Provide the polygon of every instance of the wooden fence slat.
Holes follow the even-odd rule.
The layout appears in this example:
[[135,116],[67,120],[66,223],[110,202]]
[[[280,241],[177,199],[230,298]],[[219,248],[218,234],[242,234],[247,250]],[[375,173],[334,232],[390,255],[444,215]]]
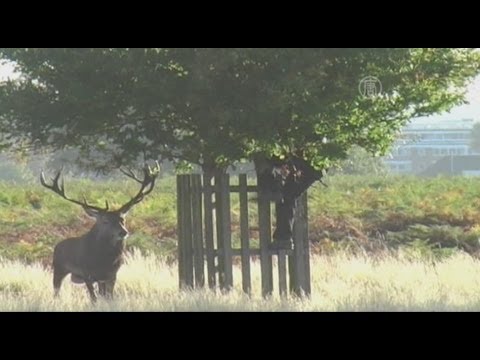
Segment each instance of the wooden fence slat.
[[209,186],[212,179],[205,175],[204,174],[203,181],[203,186],[206,190],[204,196],[204,200],[205,212],[204,216],[205,236],[205,248],[207,263],[208,284],[211,289],[215,288],[216,284],[215,256],[214,236],[213,231],[213,210],[211,186]]
[[[230,193],[237,193],[241,191],[240,186],[238,185],[230,185]],[[215,185],[210,185],[208,186],[203,188],[203,191],[208,191],[213,192],[217,191],[217,187],[216,189]],[[258,189],[256,185],[247,185],[247,192],[257,192],[257,188]],[[240,174],[243,175],[247,175],[245,174]]]
[[220,205],[222,212],[221,226],[222,228],[223,252],[223,260],[224,278],[225,282],[224,286],[227,291],[233,288],[233,273],[232,254],[231,231],[231,218],[230,203],[229,180],[229,174],[224,174],[220,178],[221,200]]
[[[230,192],[233,193],[239,192],[243,191],[240,185],[230,185]],[[246,191],[249,192],[257,192],[258,189],[257,186],[253,185],[247,185],[246,187]],[[240,176],[246,175],[247,174],[242,174]]]
[[192,229],[194,256],[194,263],[195,287],[203,288],[205,283],[204,272],[204,254],[202,220],[202,201],[201,180],[201,176],[197,174],[190,175],[192,195],[191,199],[192,203]]
[[289,289],[290,293],[295,293],[295,289],[297,288],[296,274],[295,269],[295,254],[292,252],[288,257],[288,262],[289,282]]
[[223,249],[224,244],[223,240],[224,238],[223,229],[224,231],[223,222],[222,200],[221,181],[221,175],[215,175],[214,179],[215,183],[213,188],[215,189],[215,200],[214,204],[215,210],[216,239],[217,254],[220,255],[216,257],[217,263],[218,282],[221,290],[225,290],[225,269],[224,262]]
[[193,264],[193,254],[192,231],[192,221],[191,192],[190,176],[187,175],[183,176],[184,187],[185,191],[183,199],[184,221],[184,234],[183,234],[185,241],[184,253],[185,275],[185,282],[188,287],[192,288],[194,287]]
[[265,197],[262,193],[258,193],[258,207],[260,251],[261,280],[262,286],[262,296],[266,297],[271,295],[273,291],[273,270],[272,257],[269,252],[269,246],[271,242],[271,215],[270,200]]
[[251,280],[250,257],[249,234],[248,211],[248,199],[247,176],[246,174],[239,174],[239,192],[240,214],[240,226],[241,248],[242,277],[242,288],[245,293],[250,294],[251,292]]
[[176,179],[177,193],[177,219],[178,253],[178,264],[179,282],[179,286],[182,290],[185,286],[185,278],[184,249],[185,245],[184,232],[184,219],[183,215],[184,213],[183,204],[184,190],[183,183],[183,179],[181,175],[178,175]]
[[278,260],[279,282],[279,288],[280,296],[284,296],[283,297],[287,296],[287,281],[286,260],[286,253],[283,249],[278,252]]
[[308,192],[305,192],[302,196],[300,205],[304,209],[302,210],[303,216],[303,232],[304,238],[303,236],[304,248],[304,269],[305,273],[304,286],[305,295],[310,297],[311,293],[311,285],[310,262],[310,249],[308,217]]
[[[250,257],[251,256],[260,256],[262,251],[258,248],[249,248]],[[232,256],[242,257],[242,249],[240,248],[232,248],[231,252]],[[279,250],[270,250],[267,252],[269,256],[279,255]],[[294,250],[281,250],[283,251],[285,255],[292,256],[294,255]],[[216,250],[213,251],[214,256],[220,256],[223,252]]]
[[295,281],[293,291],[297,296],[302,296],[305,291],[306,286],[305,269],[305,246],[304,239],[306,235],[305,232],[305,226],[304,207],[303,205],[305,193],[297,200],[297,204],[295,214],[294,227],[293,231],[294,237],[294,277]]

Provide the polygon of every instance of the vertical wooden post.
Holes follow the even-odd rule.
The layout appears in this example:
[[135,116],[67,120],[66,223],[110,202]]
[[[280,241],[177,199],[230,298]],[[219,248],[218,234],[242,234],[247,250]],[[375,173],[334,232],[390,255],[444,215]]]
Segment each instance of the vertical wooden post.
[[178,197],[177,202],[178,215],[179,233],[179,275],[180,287],[184,288],[188,287],[193,288],[193,259],[192,236],[192,217],[190,185],[189,176],[187,175],[179,175],[177,178]]
[[273,271],[272,256],[270,255],[269,246],[271,242],[271,215],[270,200],[263,194],[259,190],[258,195],[258,215],[259,219],[258,223],[259,227],[261,272],[262,296],[266,297],[271,295],[273,291]]
[[295,293],[295,289],[297,288],[296,274],[295,269],[295,255],[293,254],[288,256],[288,262],[289,282],[289,289],[290,293]]
[[213,214],[212,193],[211,177],[204,175],[203,180],[204,196],[205,212],[204,216],[205,236],[206,256],[207,262],[208,284],[211,289],[215,288],[216,284],[215,254],[214,238],[213,231]]
[[241,248],[242,277],[242,288],[244,292],[250,295],[251,291],[251,280],[250,257],[249,231],[248,214],[248,203],[247,180],[247,174],[239,174],[239,192],[240,214],[240,226]]
[[305,276],[304,285],[305,285],[304,289],[305,295],[309,297],[311,294],[311,284],[310,261],[310,243],[309,238],[308,215],[308,195],[306,191],[302,196],[300,206],[302,206],[302,210],[303,222],[302,221],[303,229],[304,255]]
[[192,222],[191,191],[190,176],[185,174],[183,177],[184,194],[183,201],[184,205],[182,206],[184,211],[183,215],[184,219],[183,218],[184,231],[183,236],[185,240],[184,254],[185,274],[185,280],[186,285],[190,288],[194,288],[193,263]]
[[278,260],[279,282],[279,288],[280,296],[285,297],[287,296],[287,286],[286,255],[286,251],[284,250],[279,250],[278,255]]
[[222,174],[219,178],[218,189],[221,194],[220,199],[220,203],[216,202],[219,207],[222,214],[220,224],[222,237],[219,239],[222,244],[223,252],[222,252],[224,276],[224,288],[229,291],[233,286],[233,273],[232,254],[231,231],[231,222],[230,199],[230,195],[229,174]]
[[215,212],[216,238],[216,242],[217,254],[216,253],[217,266],[216,267],[218,275],[218,281],[221,290],[225,290],[225,271],[223,250],[224,244],[223,221],[222,198],[222,193],[220,188],[221,180],[221,175],[216,174],[214,178],[215,200],[214,204]]
[[179,282],[179,286],[182,290],[185,286],[185,269],[184,258],[185,246],[183,216],[184,212],[183,205],[184,190],[183,185],[183,179],[181,175],[177,175],[176,179],[177,193],[177,219],[178,253],[178,264]]
[[197,174],[190,175],[192,198],[191,196],[192,216],[192,228],[194,256],[195,286],[203,288],[205,283],[204,272],[204,248],[203,243],[202,212],[202,199],[201,176]]
[[293,265],[290,271],[291,278],[293,280],[292,291],[298,296],[307,295],[307,291],[310,286],[310,278],[307,279],[307,268],[305,263],[306,259],[306,244],[308,247],[308,229],[306,226],[307,219],[306,218],[307,196],[306,191],[297,201],[296,212],[295,210],[294,232],[293,230],[294,238],[294,260],[290,263]]

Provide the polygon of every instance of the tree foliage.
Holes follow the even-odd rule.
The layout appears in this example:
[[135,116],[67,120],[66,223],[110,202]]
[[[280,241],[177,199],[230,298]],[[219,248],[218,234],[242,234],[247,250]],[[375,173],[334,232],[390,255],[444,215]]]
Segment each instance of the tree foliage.
[[[19,80],[6,82],[0,86],[0,130],[11,142],[20,139],[25,146],[60,148],[72,146],[83,148],[85,158],[98,158],[101,153],[109,160],[97,166],[109,169],[134,161],[142,154],[147,158],[162,158],[199,165],[207,168],[223,168],[236,162],[261,156],[280,159],[292,156],[304,158],[318,169],[327,168],[345,156],[352,145],[357,145],[376,155],[386,153],[399,129],[412,117],[423,116],[446,110],[463,102],[466,85],[480,71],[479,53],[471,49],[430,49],[426,48],[380,49],[367,48],[361,49],[248,49],[36,49],[23,49],[0,49],[0,57],[13,63],[22,75]],[[381,81],[383,92],[375,97],[363,97],[359,91],[359,81],[368,76],[375,76]]]

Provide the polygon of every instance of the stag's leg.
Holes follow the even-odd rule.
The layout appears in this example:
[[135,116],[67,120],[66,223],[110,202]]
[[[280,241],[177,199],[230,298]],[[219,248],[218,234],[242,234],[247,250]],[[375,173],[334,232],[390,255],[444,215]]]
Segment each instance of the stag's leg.
[[99,294],[101,296],[105,297],[106,295],[106,282],[104,281],[100,281],[102,282],[98,282]]
[[58,297],[62,282],[65,277],[68,273],[68,271],[67,271],[60,266],[56,266],[54,265],[53,281],[54,291],[54,297]]
[[113,291],[116,279],[112,279],[111,280],[103,281],[98,283],[99,287],[99,295],[103,297],[111,299],[113,296]]
[[105,283],[106,285],[106,297],[110,299],[114,298],[113,297],[113,293],[116,281],[116,278],[113,278]]
[[94,287],[92,282],[85,282],[86,285],[92,302],[95,303],[97,300],[97,296],[96,298]]
[[[100,291],[100,295],[101,295],[107,299],[112,299],[113,297],[113,288],[115,287],[116,277],[111,278],[101,283],[97,283],[99,284]],[[100,288],[100,284],[102,284],[102,287]]]

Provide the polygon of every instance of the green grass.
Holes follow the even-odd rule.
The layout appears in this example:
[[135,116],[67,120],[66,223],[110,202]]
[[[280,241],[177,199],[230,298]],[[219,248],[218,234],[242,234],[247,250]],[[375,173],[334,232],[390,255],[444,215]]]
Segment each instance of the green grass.
[[384,246],[414,245],[416,240],[420,240],[438,248],[450,248],[455,247],[472,252],[477,251],[479,246],[480,228],[480,179],[461,177],[426,179],[415,177],[395,177],[373,178],[354,176],[336,176],[328,179],[328,189],[317,185],[310,191],[309,201],[311,240],[321,242],[348,242],[371,248],[377,244]]
[[[426,253],[442,256],[457,248],[473,253],[479,250],[480,226],[480,179],[463,177],[426,179],[411,177],[332,176],[326,179],[328,187],[317,184],[309,191],[309,212],[310,238],[314,246],[314,252],[324,253],[339,250],[381,250],[386,248],[419,248]],[[63,238],[80,235],[94,222],[86,216],[81,208],[62,199],[35,182],[28,184],[0,182],[0,256],[9,259],[19,259],[30,262],[36,261],[49,262],[54,245]],[[159,180],[153,192],[130,212],[127,219],[127,225],[132,235],[127,242],[129,250],[134,248],[172,259],[176,257],[176,186],[174,177],[167,177]],[[68,195],[79,199],[84,193],[90,202],[100,206],[108,199],[112,207],[119,206],[137,192],[137,184],[132,181],[116,181],[98,182],[66,178],[66,188]],[[249,215],[252,241],[256,243],[258,236],[256,202],[252,193],[249,205]],[[232,224],[234,244],[238,243],[239,219],[238,195],[232,194]]]
[[[339,252],[334,255],[313,256],[312,261],[312,296],[308,299],[289,298],[280,299],[277,287],[271,299],[263,299],[260,295],[260,271],[258,262],[252,262],[252,297],[248,298],[241,291],[240,268],[234,267],[234,277],[235,289],[226,295],[207,290],[178,291],[177,263],[167,264],[164,259],[151,255],[144,256],[137,252],[129,255],[126,263],[119,271],[114,301],[101,300],[95,305],[91,304],[84,286],[71,284],[68,276],[64,281],[59,298],[54,300],[51,282],[52,276],[50,269],[36,263],[28,265],[22,262],[0,259],[0,311],[480,311],[480,261],[460,252],[449,257],[427,262],[419,253],[396,251],[374,255],[355,255]],[[278,284],[276,271],[274,271],[274,284]]]

